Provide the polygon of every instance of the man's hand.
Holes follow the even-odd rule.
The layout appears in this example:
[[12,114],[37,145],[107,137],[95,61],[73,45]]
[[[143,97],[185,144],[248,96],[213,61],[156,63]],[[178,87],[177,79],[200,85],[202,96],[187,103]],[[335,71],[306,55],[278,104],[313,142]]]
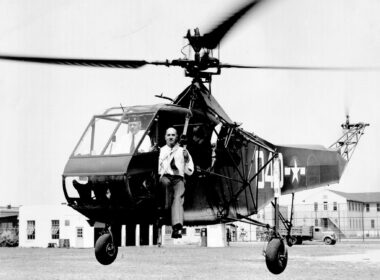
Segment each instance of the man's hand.
[[185,149],[183,149],[183,153],[184,159],[186,163],[189,162],[189,154],[187,150]]
[[181,135],[180,137],[179,144],[182,148],[183,147],[187,145],[188,139],[187,141],[187,136],[185,135]]

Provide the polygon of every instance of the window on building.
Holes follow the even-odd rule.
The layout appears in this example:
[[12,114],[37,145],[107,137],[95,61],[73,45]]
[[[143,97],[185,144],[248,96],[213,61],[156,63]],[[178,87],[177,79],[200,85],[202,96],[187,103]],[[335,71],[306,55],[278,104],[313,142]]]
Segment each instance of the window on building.
[[200,228],[196,228],[195,231],[195,236],[200,236],[201,229]]
[[186,236],[187,232],[187,228],[183,227],[185,228],[182,228],[181,232],[183,236]]
[[333,211],[337,211],[337,202],[333,202]]
[[371,228],[374,229],[375,227],[375,221],[373,218],[371,221]]
[[35,238],[35,221],[33,220],[29,220],[31,221],[27,221],[27,239],[30,240],[34,240]]
[[60,234],[59,225],[59,220],[52,220],[51,227],[51,233],[52,239],[59,239],[59,232]]
[[328,205],[327,201],[324,201],[323,204],[323,208],[324,210],[328,210]]
[[368,203],[365,204],[366,212],[369,212],[370,210],[370,204]]
[[377,203],[377,212],[380,212],[380,203]]
[[318,211],[318,202],[314,202],[314,211]]
[[65,220],[65,226],[70,226],[70,220]]
[[82,227],[78,227],[77,230],[77,237],[79,238],[83,238],[83,228]]
[[12,222],[2,222],[4,223],[0,223],[0,230],[12,229],[10,228],[14,227]]
[[315,226],[318,227],[318,219],[315,219]]

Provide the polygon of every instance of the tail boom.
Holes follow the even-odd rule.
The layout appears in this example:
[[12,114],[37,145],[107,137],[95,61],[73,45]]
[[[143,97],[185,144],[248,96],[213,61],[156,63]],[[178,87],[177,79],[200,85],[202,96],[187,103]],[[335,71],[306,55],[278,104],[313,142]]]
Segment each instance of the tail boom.
[[278,150],[283,156],[283,171],[284,183],[280,193],[285,194],[305,190],[339,182],[347,162],[338,151],[320,146],[278,146]]

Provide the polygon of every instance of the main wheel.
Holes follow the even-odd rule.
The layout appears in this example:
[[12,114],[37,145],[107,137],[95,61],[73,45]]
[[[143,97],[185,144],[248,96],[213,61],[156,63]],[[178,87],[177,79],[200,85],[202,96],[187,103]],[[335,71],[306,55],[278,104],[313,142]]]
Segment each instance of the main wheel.
[[107,233],[102,235],[97,239],[95,246],[95,255],[98,262],[104,265],[108,265],[110,264],[116,259],[118,251],[118,247],[113,242],[111,234]]
[[267,246],[266,251],[265,258],[266,256],[266,263],[268,270],[274,274],[279,274],[283,272],[287,266],[288,254],[286,247],[283,241],[277,238],[275,238],[270,241]]
[[332,245],[332,239],[330,237],[326,237],[324,240],[324,243],[327,245]]

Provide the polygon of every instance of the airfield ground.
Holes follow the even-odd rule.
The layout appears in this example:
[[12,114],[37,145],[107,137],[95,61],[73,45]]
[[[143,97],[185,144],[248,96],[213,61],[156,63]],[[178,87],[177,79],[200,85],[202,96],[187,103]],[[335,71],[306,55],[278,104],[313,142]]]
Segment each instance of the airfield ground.
[[30,248],[0,248],[0,279],[35,279],[46,280],[56,279],[75,280],[86,279],[90,280],[105,279],[209,279],[217,280],[226,279],[309,279],[329,279],[333,280],[360,279],[379,279],[380,271],[380,242],[344,242],[338,243],[334,246],[327,246],[320,243],[309,243],[305,245],[296,245],[289,249],[290,258],[285,272],[277,276],[272,274],[267,270],[262,252],[264,243],[232,243],[230,247],[222,248],[207,248],[195,246],[145,247],[133,247],[119,248],[119,255],[115,262],[108,266],[99,265],[95,259],[93,249],[62,249],[54,248],[50,249]]

